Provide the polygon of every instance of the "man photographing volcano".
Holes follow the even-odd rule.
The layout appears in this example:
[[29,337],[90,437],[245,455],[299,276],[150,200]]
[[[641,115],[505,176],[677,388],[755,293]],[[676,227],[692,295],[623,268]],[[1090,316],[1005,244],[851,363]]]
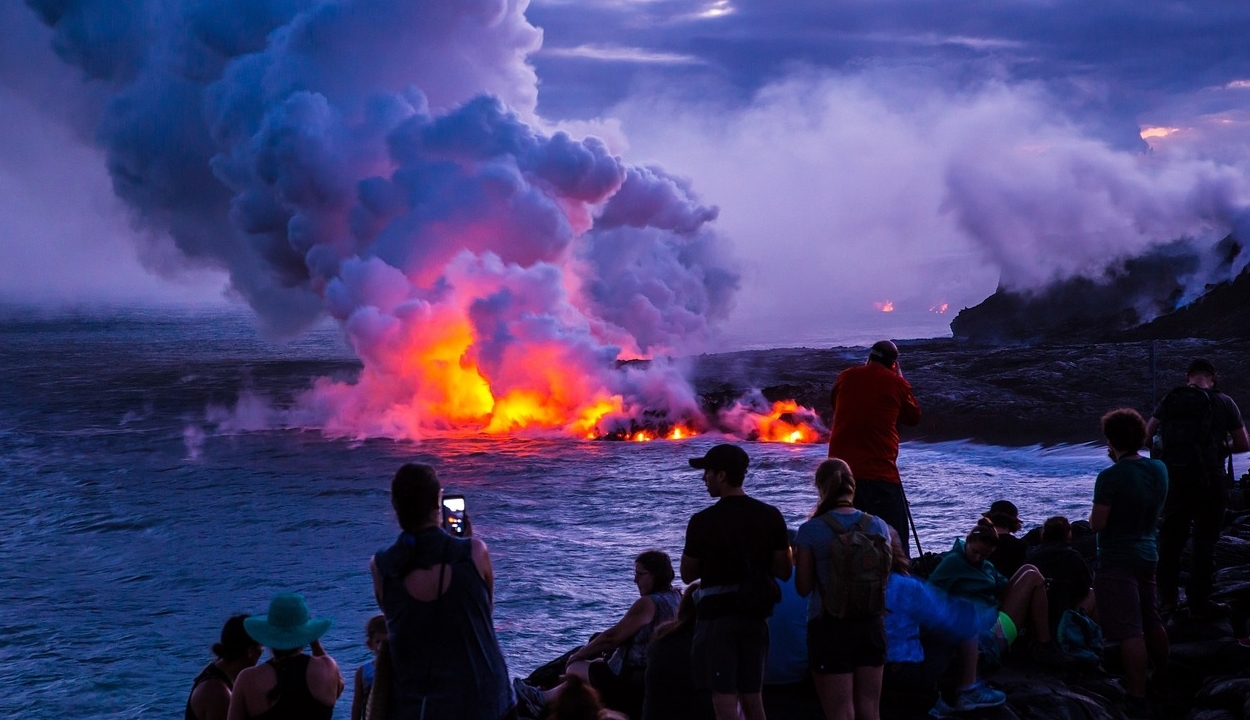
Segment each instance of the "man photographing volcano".
[[847,461],[857,484],[853,507],[883,519],[898,532],[903,548],[909,546],[908,513],[896,461],[899,449],[898,424],[913,426],[920,422],[921,410],[898,365],[899,350],[892,341],[883,340],[873,344],[866,364],[847,369],[839,374],[832,389],[831,400],[834,410],[828,455]]
[[1191,363],[1186,374],[1186,385],[1171,390],[1155,410],[1147,426],[1147,438],[1159,437],[1151,456],[1166,463],[1169,479],[1167,496],[1158,533],[1158,585],[1161,602],[1166,609],[1174,611],[1179,599],[1180,558],[1192,531],[1193,543],[1187,595],[1191,617],[1221,616],[1228,611],[1227,606],[1210,600],[1214,567],[1214,551],[1223,523],[1232,479],[1225,463],[1231,452],[1250,451],[1250,442],[1239,408],[1230,397],[1218,391],[1214,364],[1200,357]]

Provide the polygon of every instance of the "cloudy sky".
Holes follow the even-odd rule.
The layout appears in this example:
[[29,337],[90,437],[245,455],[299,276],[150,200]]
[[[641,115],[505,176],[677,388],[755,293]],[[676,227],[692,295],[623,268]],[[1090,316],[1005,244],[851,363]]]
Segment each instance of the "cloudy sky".
[[[717,326],[712,349],[751,344],[794,344],[943,334],[953,312],[987,297],[999,283],[1022,289],[1074,274],[1095,274],[1154,245],[1185,236],[1207,245],[1250,222],[1250,5],[1225,2],[1136,2],[853,0],[840,2],[736,0],[535,0],[527,6],[503,0],[467,0],[458,6],[489,31],[396,61],[312,30],[301,36],[339,49],[335,60],[395,94],[415,84],[436,109],[467,101],[475,91],[497,94],[535,128],[598,138],[632,165],[659,167],[688,186],[692,201],[718,212],[710,223],[739,279],[731,310]],[[0,144],[0,298],[48,305],[114,303],[262,304],[261,292],[229,253],[201,251],[188,226],[239,210],[239,201],[174,207],[117,187],[136,154],[119,154],[117,119],[156,75],[202,76],[210,103],[217,79],[244,76],[239,59],[264,50],[320,3],[287,0],[211,3],[206,0],[56,3],[0,4],[0,115],[7,119]],[[173,40],[183,27],[226,60],[200,65]],[[272,303],[301,318],[316,312],[284,298]],[[149,175],[198,193],[200,180]],[[442,70],[422,76],[413,68],[423,64]],[[368,33],[397,31],[380,23]]]

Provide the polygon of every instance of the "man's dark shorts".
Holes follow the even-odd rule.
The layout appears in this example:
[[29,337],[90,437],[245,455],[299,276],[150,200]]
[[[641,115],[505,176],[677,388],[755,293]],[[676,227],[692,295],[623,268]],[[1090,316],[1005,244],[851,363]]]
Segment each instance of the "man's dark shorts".
[[1144,629],[1163,625],[1158,609],[1155,577],[1156,565],[1152,563],[1141,568],[1115,567],[1098,567],[1093,584],[1101,628],[1106,638],[1116,641],[1144,637]]
[[908,511],[902,486],[893,482],[868,478],[857,478],[857,487],[853,502],[855,508],[880,518],[898,532],[902,547],[906,550],[909,546],[910,539],[908,529]]
[[850,674],[856,667],[880,667],[886,663],[886,635],[882,616],[839,619],[823,615],[808,622],[807,631],[808,658],[810,671],[820,674]]
[[768,627],[765,620],[732,615],[711,619],[699,619],[696,623],[691,652],[693,677],[695,685],[720,694],[752,694],[761,692],[769,641]]

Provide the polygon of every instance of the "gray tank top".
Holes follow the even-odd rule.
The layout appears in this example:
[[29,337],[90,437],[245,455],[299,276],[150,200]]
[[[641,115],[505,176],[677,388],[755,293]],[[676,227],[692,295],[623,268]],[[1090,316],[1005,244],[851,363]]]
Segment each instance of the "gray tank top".
[[624,668],[641,669],[645,667],[647,649],[657,629],[674,618],[682,596],[678,590],[670,589],[647,595],[654,603],[656,609],[652,621],[636,632],[633,637],[615,651],[608,661],[608,666],[614,673],[620,675]]

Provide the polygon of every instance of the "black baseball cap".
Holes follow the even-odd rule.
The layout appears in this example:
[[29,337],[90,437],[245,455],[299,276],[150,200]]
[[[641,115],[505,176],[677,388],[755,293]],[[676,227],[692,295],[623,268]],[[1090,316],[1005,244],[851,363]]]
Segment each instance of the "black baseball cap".
[[710,469],[741,474],[745,474],[749,464],[749,456],[745,451],[736,445],[728,444],[721,444],[710,448],[703,457],[690,459],[689,463],[691,467],[698,469]]

